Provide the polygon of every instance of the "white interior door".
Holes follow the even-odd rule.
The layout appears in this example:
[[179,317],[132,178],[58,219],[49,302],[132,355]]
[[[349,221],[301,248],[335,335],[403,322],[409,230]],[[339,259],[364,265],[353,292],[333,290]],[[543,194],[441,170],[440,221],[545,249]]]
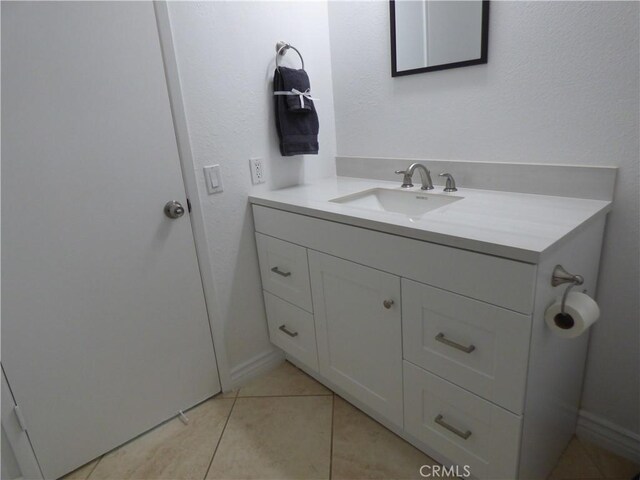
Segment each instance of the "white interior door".
[[2,2],[2,362],[45,477],[55,478],[221,390],[219,382],[189,216],[170,220],[162,210],[168,200],[186,202],[152,2]]

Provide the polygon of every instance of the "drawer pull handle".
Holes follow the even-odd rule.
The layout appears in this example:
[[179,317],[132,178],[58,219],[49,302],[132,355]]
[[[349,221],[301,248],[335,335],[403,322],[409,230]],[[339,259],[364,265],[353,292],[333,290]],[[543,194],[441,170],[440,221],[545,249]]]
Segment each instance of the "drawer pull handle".
[[291,276],[291,272],[285,272],[281,271],[277,266],[272,268],[271,267],[271,271],[275,273],[284,277],[288,277]]
[[473,344],[466,346],[453,341],[446,338],[442,332],[436,335],[435,340],[453,348],[457,349],[466,353],[471,353],[477,348]]
[[390,299],[386,300],[384,300],[383,303],[384,308],[389,309],[395,304],[394,300]]
[[468,430],[464,432],[456,428],[444,421],[443,415],[439,414],[434,419],[435,423],[439,425],[465,440],[467,440],[472,434],[472,432]]
[[298,332],[294,332],[290,330],[289,330],[284,324],[280,326],[279,329],[280,330],[286,334],[291,337],[295,337],[298,336]]

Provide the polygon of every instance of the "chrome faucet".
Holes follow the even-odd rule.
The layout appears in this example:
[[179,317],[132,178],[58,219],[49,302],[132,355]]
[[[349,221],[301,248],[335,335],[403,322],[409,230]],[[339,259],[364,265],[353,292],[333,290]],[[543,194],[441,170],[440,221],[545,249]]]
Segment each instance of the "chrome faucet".
[[417,163],[412,163],[406,171],[399,170],[395,171],[396,174],[400,174],[404,175],[403,180],[402,188],[409,188],[414,186],[412,183],[412,176],[416,169],[419,171],[421,179],[422,185],[421,190],[430,190],[434,189],[431,177],[430,172],[424,165]]

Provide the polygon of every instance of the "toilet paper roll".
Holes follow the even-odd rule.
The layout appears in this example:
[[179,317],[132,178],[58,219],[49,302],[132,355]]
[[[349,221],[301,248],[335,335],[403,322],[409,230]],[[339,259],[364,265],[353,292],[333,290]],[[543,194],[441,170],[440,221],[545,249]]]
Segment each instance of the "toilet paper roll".
[[583,333],[598,320],[600,313],[598,305],[593,299],[584,293],[570,292],[567,296],[565,307],[565,313],[561,314],[561,298],[557,300],[545,311],[545,321],[549,327],[555,334],[564,338],[575,338]]

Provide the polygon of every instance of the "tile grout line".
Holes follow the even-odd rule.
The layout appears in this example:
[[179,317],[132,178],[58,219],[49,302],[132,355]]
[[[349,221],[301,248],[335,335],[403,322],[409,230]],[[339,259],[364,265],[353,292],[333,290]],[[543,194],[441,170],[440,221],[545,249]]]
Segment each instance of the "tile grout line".
[[98,460],[94,466],[90,471],[89,473],[85,478],[85,480],[88,480],[90,477],[94,472],[101,461],[104,457],[104,455],[101,455],[98,459]]
[[303,394],[281,395],[259,395],[241,396],[236,397],[238,398],[284,398],[307,397],[328,397],[333,395],[333,393],[324,393],[320,394]]
[[[609,478],[603,470],[595,459],[596,458],[592,458],[589,452],[585,447],[583,443],[578,437],[578,436],[574,434],[574,436],[580,448],[590,460],[592,464],[596,467],[596,469],[600,474],[602,478],[603,479],[607,479]],[[563,454],[564,456],[564,451]]]
[[230,410],[218,440],[215,447],[210,461],[204,476],[202,480],[206,480],[208,475],[214,459],[223,437],[225,431],[234,408],[236,403],[238,399],[238,395],[236,395],[233,400],[233,403]]
[[331,480],[333,475],[332,468],[333,452],[334,432],[334,428],[335,406],[335,394],[332,393],[331,423],[330,434],[331,435],[330,440],[329,464],[329,480]]

